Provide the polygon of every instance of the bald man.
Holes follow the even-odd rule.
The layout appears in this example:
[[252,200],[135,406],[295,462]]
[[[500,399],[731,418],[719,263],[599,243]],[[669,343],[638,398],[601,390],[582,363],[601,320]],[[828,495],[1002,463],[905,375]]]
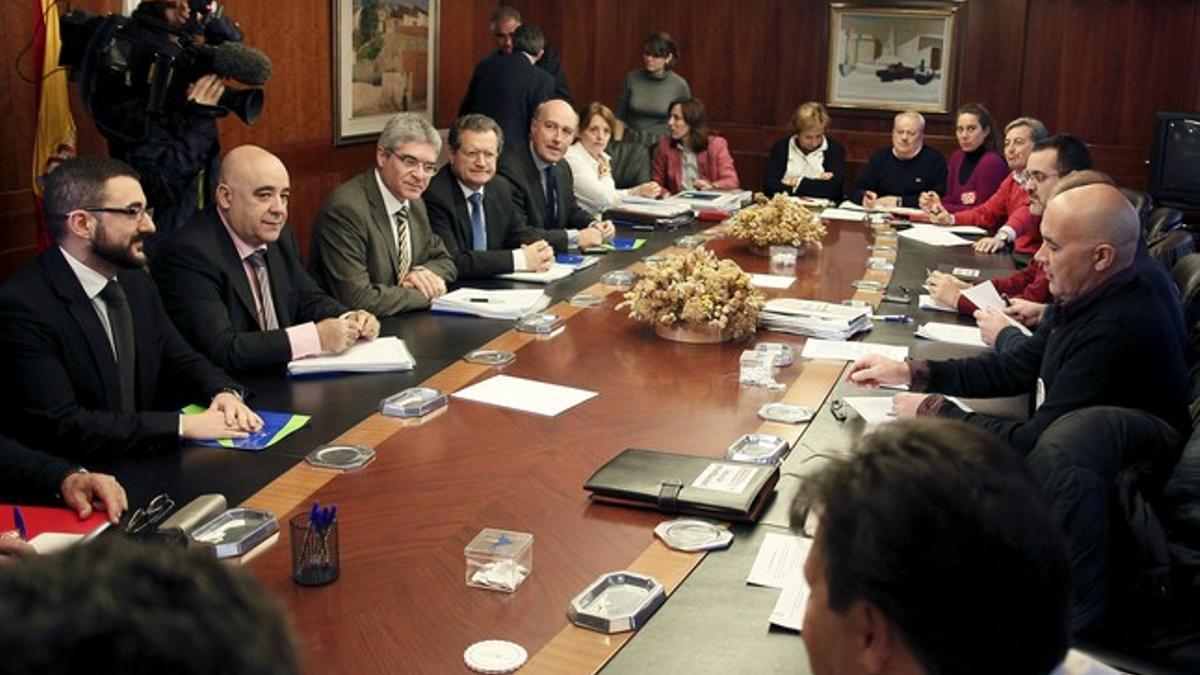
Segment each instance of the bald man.
[[578,116],[568,102],[555,98],[538,106],[531,124],[529,142],[507,145],[501,156],[498,171],[517,188],[530,227],[543,230],[547,241],[559,252],[564,248],[588,248],[598,246],[613,237],[614,229],[610,221],[598,221],[578,205],[574,193],[573,173],[563,157],[575,138],[578,127]]
[[[1046,427],[1066,413],[1089,406],[1105,405],[1139,409],[1159,417],[1183,435],[1191,428],[1187,412],[1187,370],[1172,320],[1157,291],[1135,264],[1141,232],[1137,215],[1125,197],[1112,185],[1091,184],[1064,191],[1048,203],[1042,221],[1043,244],[1035,258],[1044,267],[1055,302],[1049,306],[1033,337],[1010,351],[987,353],[973,358],[938,362],[919,360],[900,362],[874,356],[862,358],[851,366],[847,380],[865,386],[908,384],[914,393],[899,394],[892,399],[897,416],[936,415],[965,420],[995,433],[1021,452],[1029,453]],[[1016,421],[965,412],[939,394],[973,397],[1007,396],[1031,393],[1035,410],[1028,421]]]
[[248,145],[231,150],[221,163],[214,208],[199,215],[167,242],[151,266],[170,315],[188,340],[214,362],[231,371],[281,369],[288,361],[316,355],[342,353],[359,340],[377,337],[380,325],[374,315],[362,310],[351,311],[322,291],[303,268],[294,235],[286,223],[291,187],[288,173],[281,160],[259,147]]

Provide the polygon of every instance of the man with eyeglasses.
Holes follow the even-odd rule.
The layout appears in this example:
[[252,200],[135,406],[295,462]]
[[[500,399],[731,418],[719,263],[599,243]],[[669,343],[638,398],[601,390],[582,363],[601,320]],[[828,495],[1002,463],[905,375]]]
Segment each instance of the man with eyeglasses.
[[614,227],[610,221],[598,221],[578,205],[574,192],[573,176],[568,162],[562,161],[566,152],[575,139],[579,118],[568,102],[556,98],[539,106],[531,125],[529,142],[510,145],[500,156],[499,173],[511,182],[519,194],[519,201],[531,227],[545,231],[565,230],[567,248],[586,249],[599,246],[614,236]]
[[432,232],[422,196],[437,170],[436,162],[442,141],[436,129],[418,113],[399,113],[391,118],[382,131],[376,150],[376,167],[342,184],[327,196],[314,222],[309,266],[321,285],[342,304],[383,317],[428,308],[432,299],[446,293],[446,283],[457,278],[454,263],[440,238]]
[[291,360],[346,351],[360,339],[375,339],[380,322],[366,310],[350,310],[320,289],[303,266],[294,235],[287,222],[291,185],[287,170],[278,157],[257,146],[245,145],[230,151],[221,163],[214,209],[206,210],[164,244],[151,267],[169,313],[187,338],[218,365],[231,371],[281,369]]
[[530,122],[538,105],[554,97],[554,79],[535,66],[544,55],[545,41],[540,28],[526,24],[516,29],[511,53],[498,52],[481,61],[476,67],[459,110],[459,116],[474,113],[487,115],[499,124],[505,137],[510,143],[517,144],[527,142]]
[[[63,163],[45,178],[46,221],[56,243],[0,288],[0,366],[14,395],[0,416],[3,432],[38,449],[74,459],[110,457],[176,446],[180,439],[242,438],[262,427],[262,420],[242,402],[241,386],[190,347],[172,323],[145,268],[144,242],[156,230],[134,170],[119,160],[83,156]],[[179,415],[181,406],[199,402],[209,403],[203,414]]]
[[[1031,225],[1038,230],[1037,240],[1040,247],[1040,222],[1045,206],[1060,180],[1074,172],[1092,169],[1092,159],[1086,144],[1076,137],[1066,134],[1060,134],[1035,142],[1025,166],[1025,182],[1023,187],[1028,199],[1028,211],[1034,220]],[[1027,266],[1010,275],[992,280],[998,292],[1009,298],[1011,314],[1027,325],[1034,326],[1040,316],[1040,307],[1050,300],[1049,283],[1041,263],[1034,258]],[[942,305],[956,308],[961,314],[972,315],[979,309],[973,303],[961,296],[961,291],[973,285],[941,272],[933,272],[926,281],[932,297]]]
[[555,241],[560,249],[566,249],[566,236],[563,230],[539,231],[527,226],[525,215],[514,201],[513,188],[505,178],[496,176],[498,157],[503,145],[503,133],[496,121],[484,115],[468,114],[456,120],[449,130],[449,161],[432,180],[424,196],[433,230],[444,242],[453,257],[460,279],[481,278],[518,271],[546,271],[554,261],[554,248],[546,240]]

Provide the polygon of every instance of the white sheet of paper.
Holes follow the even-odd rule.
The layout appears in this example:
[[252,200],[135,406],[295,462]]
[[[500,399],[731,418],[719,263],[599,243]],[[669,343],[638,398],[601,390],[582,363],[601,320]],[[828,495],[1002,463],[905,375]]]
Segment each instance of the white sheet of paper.
[[549,283],[569,276],[582,267],[580,267],[556,263],[552,263],[551,267],[547,270],[543,272],[536,272],[528,271],[508,273],[497,275],[500,278],[535,283]]
[[860,210],[854,210],[846,208],[836,208],[830,207],[822,210],[819,215],[820,218],[830,220],[862,221],[866,220],[868,216],[867,212]]
[[986,235],[987,231],[981,227],[966,225],[954,225],[943,228],[947,231],[955,234],[966,235]]
[[806,606],[811,590],[801,570],[801,573],[795,575],[786,580],[769,619],[771,624],[784,628],[797,631],[802,631]]
[[909,351],[908,347],[849,341],[828,340],[813,338],[809,338],[806,342],[801,355],[803,358],[854,361],[868,354],[878,354],[894,360],[902,360],[908,356]]
[[758,287],[776,289],[785,289],[791,287],[797,279],[793,276],[787,276],[756,273],[750,274],[752,284]]
[[1005,305],[1004,301],[998,292],[993,283],[989,280],[980,283],[962,290],[961,294],[974,304],[981,309],[993,308],[999,311],[1003,312]]
[[982,339],[981,330],[977,327],[956,325],[952,324],[930,322],[922,325],[915,331],[914,335],[935,341],[986,348],[987,346]]
[[935,246],[952,246],[969,245],[971,242],[941,227],[930,225],[916,224],[911,227],[898,232],[899,237]]
[[897,419],[893,411],[892,396],[864,396],[862,397],[842,397],[843,403],[856,411],[866,424],[873,425],[894,421]]
[[919,297],[919,308],[923,310],[928,310],[952,313],[956,313],[957,312],[956,308],[946,306],[934,300],[931,295],[925,294],[921,294]]
[[813,543],[811,539],[799,536],[768,532],[765,536],[747,579],[747,583],[755,585],[782,589],[790,578],[798,573],[802,576],[802,568]]
[[45,555],[59,552],[67,549],[82,541],[86,536],[82,534],[49,532],[45,532],[30,539],[29,543],[36,551],[40,555]]
[[496,375],[452,394],[453,397],[546,416],[555,416],[599,394],[596,392],[505,375]]
[[403,370],[411,370],[416,364],[402,339],[394,336],[384,336],[371,341],[357,343],[341,354],[330,356],[321,356],[290,361],[288,365],[289,374],[295,375],[342,372],[383,372]]

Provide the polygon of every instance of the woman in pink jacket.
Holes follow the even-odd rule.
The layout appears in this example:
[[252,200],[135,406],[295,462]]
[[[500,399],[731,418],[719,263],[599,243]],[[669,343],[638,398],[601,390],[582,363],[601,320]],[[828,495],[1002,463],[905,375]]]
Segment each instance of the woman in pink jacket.
[[669,107],[668,124],[670,135],[661,139],[656,148],[652,165],[652,180],[660,185],[666,192],[671,194],[686,190],[734,189],[739,187],[739,181],[727,143],[723,138],[711,134],[707,126],[706,111],[702,102],[694,97],[675,101]]

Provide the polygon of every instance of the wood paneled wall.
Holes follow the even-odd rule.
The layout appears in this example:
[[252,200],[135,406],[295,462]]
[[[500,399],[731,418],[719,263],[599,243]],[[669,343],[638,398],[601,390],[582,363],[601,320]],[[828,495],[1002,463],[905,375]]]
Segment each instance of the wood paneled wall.
[[[1142,188],[1155,109],[1200,110],[1200,3],[1187,0],[968,0],[961,4],[964,28],[955,83],[956,101],[984,101],[1000,123],[1021,114],[1037,115],[1054,131],[1072,132],[1090,143],[1098,166],[1126,185]],[[729,138],[745,186],[758,186],[770,144],[787,133],[786,122],[797,103],[825,99],[829,2],[810,0],[514,0],[528,21],[541,25],[562,56],[577,102],[593,100],[614,104],[625,73],[640,66],[641,43],[650,30],[667,29],[678,41],[682,55],[678,70],[707,105],[715,128]],[[222,147],[254,142],[279,154],[290,169],[295,192],[290,219],[304,245],[319,202],[330,189],[370,165],[371,145],[332,146],[331,0],[228,0],[229,11],[243,24],[248,42],[268,52],[275,65],[263,118],[252,128],[232,119],[222,122]],[[30,38],[31,0],[7,0],[0,4],[0,83],[6,93],[0,100],[0,221],[0,278],[32,257],[34,241],[29,175],[34,116],[32,90],[12,66]],[[493,48],[485,21],[496,0],[441,0],[436,122],[444,127],[452,120],[475,62]],[[833,109],[833,132],[847,147],[852,165],[862,164],[871,151],[888,143],[890,113]],[[948,152],[955,147],[949,116],[929,116],[930,143]],[[104,144],[76,100],[82,152],[103,152]],[[118,0],[74,0],[75,7],[101,13],[119,7]]]

